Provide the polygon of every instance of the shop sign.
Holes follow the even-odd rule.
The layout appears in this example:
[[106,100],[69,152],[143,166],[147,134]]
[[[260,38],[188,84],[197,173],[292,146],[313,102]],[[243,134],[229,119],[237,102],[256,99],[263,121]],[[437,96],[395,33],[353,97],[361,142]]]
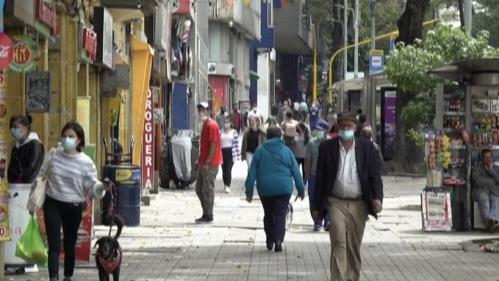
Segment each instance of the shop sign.
[[369,70],[370,74],[380,73],[384,71],[384,51],[382,50],[371,50],[369,54]]
[[144,186],[142,187],[149,191],[153,188],[154,176],[154,120],[153,116],[152,95],[152,91],[153,90],[149,89],[147,95],[145,114],[145,119],[143,140],[142,161],[142,175]]
[[92,63],[95,61],[97,54],[97,34],[93,29],[92,27],[88,26],[84,26],[82,32],[82,51],[81,56],[84,61],[88,63]]
[[58,32],[57,23],[57,15],[55,3],[51,0],[35,0],[35,28],[41,33],[48,37],[52,35],[52,36],[56,36]]
[[111,14],[106,8],[102,7],[94,7],[94,29],[97,34],[97,53],[95,62],[99,65],[106,67],[110,69],[114,69],[114,63],[113,40],[113,19]]
[[5,0],[0,0],[0,32],[3,33],[4,31],[4,26],[3,22],[4,14],[4,10]]
[[30,72],[26,74],[26,86],[25,84],[26,92],[26,112],[34,112],[38,113],[49,112],[50,108],[50,102],[51,86],[50,73],[47,71],[41,71],[39,72]]
[[6,34],[2,32],[1,34],[0,32],[0,70],[3,70],[8,67],[12,59],[13,47],[13,43],[11,39]]
[[25,72],[30,71],[36,68],[36,63],[34,59],[35,55],[35,42],[29,37],[24,36],[19,39],[14,45],[13,50],[12,60],[10,64],[10,68],[15,71],[20,72]]

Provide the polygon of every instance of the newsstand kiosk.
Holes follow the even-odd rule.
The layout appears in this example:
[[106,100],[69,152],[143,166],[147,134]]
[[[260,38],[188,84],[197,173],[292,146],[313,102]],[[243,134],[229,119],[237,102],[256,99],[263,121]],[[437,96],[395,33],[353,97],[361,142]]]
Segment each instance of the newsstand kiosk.
[[497,161],[499,153],[499,59],[473,59],[475,60],[458,61],[431,71],[430,73],[455,82],[450,85],[444,85],[437,90],[436,101],[437,113],[435,123],[435,129],[425,131],[425,151],[427,163],[427,186],[422,195],[422,208],[423,230],[430,231],[470,230],[484,228],[477,207],[472,198],[471,169],[479,160],[480,152],[486,148],[492,150]]

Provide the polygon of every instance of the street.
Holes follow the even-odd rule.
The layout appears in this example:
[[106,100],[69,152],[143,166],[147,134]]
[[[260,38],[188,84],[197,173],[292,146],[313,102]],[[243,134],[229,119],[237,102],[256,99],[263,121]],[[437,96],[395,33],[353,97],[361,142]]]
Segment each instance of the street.
[[[263,210],[258,199],[249,204],[245,201],[242,187],[246,170],[245,163],[237,162],[234,168],[234,182],[231,195],[223,193],[220,175],[217,184],[214,224],[196,225],[193,220],[200,215],[201,209],[193,188],[185,190],[163,190],[151,200],[151,206],[141,208],[141,227],[124,228],[120,241],[124,254],[121,281],[197,280],[329,280],[329,237],[327,232],[313,233],[309,214],[307,198],[302,202],[294,202],[293,228],[287,232],[283,253],[268,252],[265,247],[265,237],[262,224]],[[422,233],[419,206],[419,193],[426,179],[384,177],[385,195],[384,210],[379,221],[370,220],[367,226],[362,252],[363,263],[361,280],[411,280],[437,281],[442,280],[499,280],[499,255],[480,252],[476,250],[464,251],[461,242],[491,237],[477,232],[467,233]],[[77,266],[73,280],[83,281],[98,280],[97,271],[93,263]],[[8,277],[4,280],[48,280],[47,268],[41,268],[40,272]],[[96,226],[96,237],[107,235],[108,227]]]

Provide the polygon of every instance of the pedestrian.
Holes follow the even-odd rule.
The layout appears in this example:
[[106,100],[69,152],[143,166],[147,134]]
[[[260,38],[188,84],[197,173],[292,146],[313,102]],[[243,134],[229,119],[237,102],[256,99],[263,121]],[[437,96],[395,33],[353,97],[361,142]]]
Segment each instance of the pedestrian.
[[307,105],[306,101],[302,101],[299,105],[299,109],[300,119],[301,122],[307,122],[308,116],[308,103]]
[[326,135],[328,131],[328,123],[323,120],[319,120],[312,129],[312,138],[308,143],[306,147],[304,166],[304,173],[306,181],[308,184],[309,203],[311,215],[313,210],[318,209],[320,210],[318,217],[314,220],[314,224],[313,231],[319,231],[323,225],[327,232],[329,229],[329,221],[327,212],[327,208],[318,208],[314,206],[315,202],[314,191],[315,193],[316,171],[317,163],[319,152],[319,147],[322,142],[326,139]]
[[292,117],[294,116],[292,111],[288,110],[286,114],[286,119],[281,125],[282,129],[284,133],[284,140],[289,149],[293,149],[293,148],[295,144],[295,138],[297,135],[297,131],[298,121],[297,121]]
[[310,138],[310,133],[308,127],[302,122],[300,122],[297,126],[297,134],[295,138],[295,143],[292,150],[298,163],[299,167],[301,166],[303,178],[306,185],[305,170],[304,172],[305,167],[304,166],[306,146],[308,145]]
[[277,120],[278,124],[282,124],[285,121],[287,112],[290,110],[289,105],[289,101],[284,99],[282,107],[279,108],[277,115]]
[[364,127],[368,126],[367,121],[367,117],[366,115],[361,113],[358,117],[358,122],[355,134],[355,137],[361,137],[361,134]]
[[46,232],[48,244],[48,268],[50,281],[59,280],[59,259],[61,247],[61,226],[63,233],[64,265],[64,281],[70,281],[73,275],[75,266],[75,246],[87,196],[99,199],[104,197],[106,190],[110,189],[109,181],[106,179],[104,184],[97,179],[97,170],[93,161],[82,151],[85,145],[85,137],[83,128],[77,123],[69,122],[63,128],[61,134],[61,147],[50,151],[49,163],[44,164],[40,170],[41,175],[48,175],[48,182],[45,202],[43,207]]
[[[252,118],[255,119],[257,121],[258,127],[260,127],[262,126],[264,121],[262,113],[259,111],[256,104],[254,104],[253,103],[252,108],[248,113],[248,123]],[[249,127],[249,122],[248,125]]]
[[264,228],[266,236],[266,244],[268,251],[273,249],[277,252],[281,252],[286,230],[285,225],[289,201],[293,192],[293,179],[298,193],[298,197],[303,200],[304,196],[304,186],[297,163],[291,151],[285,145],[281,138],[282,130],[278,127],[272,126],[267,129],[267,141],[260,147],[256,151],[245,183],[246,191],[246,201],[252,202],[255,180],[257,185],[257,191],[263,206],[264,212]]
[[229,120],[225,120],[224,127],[221,134],[221,143],[223,160],[222,169],[222,176],[224,184],[224,193],[230,193],[230,189],[232,177],[231,173],[234,162],[240,159],[239,141],[238,132],[232,128],[232,124]]
[[373,137],[371,126],[364,126],[361,132],[361,137],[362,137],[372,142],[376,150],[379,157],[380,164],[382,164],[384,161],[381,151],[377,143],[373,141],[372,135]]
[[383,183],[380,175],[378,155],[374,146],[371,142],[361,138],[354,137],[357,121],[355,114],[351,113],[342,113],[338,117],[339,138],[324,141],[319,147],[314,198],[314,210],[312,211],[314,219],[318,219],[320,212],[328,205],[329,210],[330,228],[331,252],[330,268],[332,281],[359,280],[361,265],[361,245],[366,222],[370,213],[377,219],[377,214],[382,211],[383,189]]
[[267,118],[267,119],[262,129],[265,134],[266,134],[268,128],[272,126],[278,126],[278,124],[276,118],[271,116],[272,117]]
[[257,118],[249,118],[250,127],[244,132],[242,143],[241,154],[242,160],[247,162],[248,169],[250,168],[254,153],[259,146],[263,143],[265,138],[265,134],[258,125]]
[[233,129],[240,133],[242,128],[241,127],[241,114],[239,110],[238,104],[235,102],[232,107],[233,112],[232,113],[231,118]]
[[219,129],[222,129],[224,126],[225,120],[229,118],[228,117],[226,113],[226,109],[225,106],[221,106],[220,111],[220,113],[216,115],[215,119],[216,119],[217,124],[219,127]]
[[320,119],[320,111],[318,105],[314,103],[310,108],[310,112],[309,123],[310,128],[314,128],[316,125],[316,124]]
[[221,143],[219,127],[215,121],[209,117],[209,105],[205,102],[201,102],[197,107],[198,113],[203,123],[200,138],[200,152],[198,162],[198,168],[196,182],[196,193],[200,201],[203,211],[203,215],[194,221],[197,223],[211,223],[213,219],[215,180],[218,173],[219,167],[223,162],[221,147]]
[[9,183],[17,184],[22,183],[28,184],[34,181],[42,165],[44,157],[44,148],[37,134],[31,131],[32,118],[29,116],[19,115],[21,116],[15,116],[10,119],[10,128],[12,135],[16,141],[14,146],[11,151],[11,155],[8,167],[7,178]]

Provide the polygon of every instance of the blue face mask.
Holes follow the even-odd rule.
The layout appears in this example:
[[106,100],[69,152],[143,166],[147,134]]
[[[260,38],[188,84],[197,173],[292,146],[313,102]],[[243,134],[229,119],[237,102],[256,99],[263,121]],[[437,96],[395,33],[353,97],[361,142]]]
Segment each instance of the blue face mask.
[[71,152],[75,151],[77,147],[77,143],[76,138],[72,138],[66,137],[62,139],[62,145],[65,152]]
[[21,132],[21,128],[11,128],[11,132],[16,141],[18,141],[22,139],[23,135],[22,130]]
[[352,130],[340,130],[339,133],[340,138],[343,140],[349,140],[353,138],[354,136],[354,131]]

